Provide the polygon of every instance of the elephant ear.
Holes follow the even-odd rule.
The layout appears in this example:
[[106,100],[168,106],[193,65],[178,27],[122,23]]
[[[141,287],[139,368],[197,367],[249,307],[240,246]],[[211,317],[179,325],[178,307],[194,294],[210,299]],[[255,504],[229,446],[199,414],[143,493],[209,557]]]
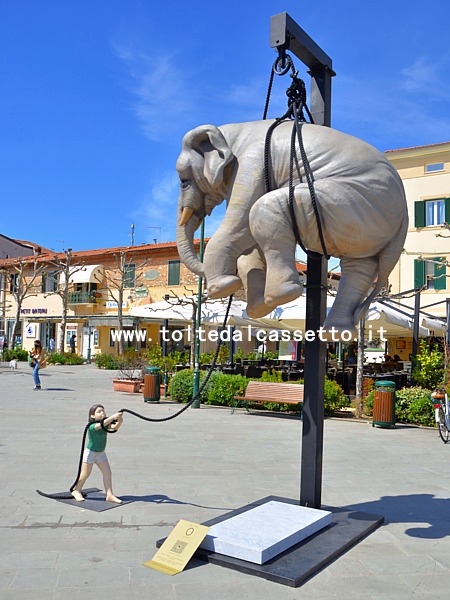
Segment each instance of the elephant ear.
[[[211,125],[202,125],[191,131],[184,137],[183,144],[185,147],[190,148],[203,156],[203,175],[208,182],[212,189],[217,189],[223,183],[224,170],[234,157],[232,152],[224,136],[218,127]],[[196,177],[200,173],[194,173]]]

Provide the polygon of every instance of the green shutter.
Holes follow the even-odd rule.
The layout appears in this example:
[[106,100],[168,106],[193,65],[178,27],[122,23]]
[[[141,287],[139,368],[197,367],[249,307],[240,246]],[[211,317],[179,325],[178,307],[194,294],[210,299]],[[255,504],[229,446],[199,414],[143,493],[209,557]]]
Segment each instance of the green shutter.
[[41,292],[43,293],[47,291],[46,286],[47,273],[46,275],[45,271],[42,275]]
[[446,272],[445,257],[437,257],[433,259],[445,263],[441,265],[434,263],[434,278],[435,276],[434,285],[434,290],[446,290]]
[[418,201],[414,203],[415,219],[415,227],[425,227],[426,221],[425,205],[425,201]]
[[180,262],[181,261],[178,260],[174,261],[169,261],[168,266],[168,285],[179,285],[180,283]]
[[414,289],[422,288],[425,284],[425,262],[421,260],[414,260]]
[[446,224],[447,223],[450,223],[450,198],[445,198],[445,215],[444,215]]
[[129,264],[125,266],[124,275],[124,287],[127,288],[134,288],[135,286],[135,264]]

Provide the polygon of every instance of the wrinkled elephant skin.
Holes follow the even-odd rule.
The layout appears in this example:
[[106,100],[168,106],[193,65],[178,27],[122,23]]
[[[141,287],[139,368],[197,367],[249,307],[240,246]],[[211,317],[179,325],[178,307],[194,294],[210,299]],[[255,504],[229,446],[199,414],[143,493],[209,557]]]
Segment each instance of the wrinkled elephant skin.
[[[302,291],[295,263],[296,242],[288,207],[289,158],[292,122],[284,122],[274,130],[270,148],[270,167],[271,191],[264,191],[264,148],[266,133],[272,120],[220,126],[205,125],[188,132],[183,140],[182,151],[177,162],[181,183],[178,211],[177,243],[181,259],[195,273],[205,276],[209,296],[215,298],[228,296],[244,285],[246,290],[249,316],[262,318],[277,306],[297,298]],[[406,199],[400,177],[384,155],[368,144],[354,137],[323,126],[302,124],[303,142],[314,179],[314,186],[325,244],[329,255],[341,258],[341,280],[335,301],[323,328],[354,331],[355,324],[364,316],[373,298],[384,286],[402,251],[408,225]],[[294,171],[294,213],[303,245],[311,251],[322,252],[318,228],[301,159]],[[193,235],[203,217],[224,200],[228,201],[225,217],[207,245],[202,266],[194,252]]]

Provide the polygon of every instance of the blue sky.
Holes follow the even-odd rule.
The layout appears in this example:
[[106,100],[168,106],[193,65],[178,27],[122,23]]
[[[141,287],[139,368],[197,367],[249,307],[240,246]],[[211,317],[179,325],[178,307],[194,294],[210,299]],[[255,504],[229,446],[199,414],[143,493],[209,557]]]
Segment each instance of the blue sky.
[[[0,1],[0,56],[2,77],[0,99],[0,232],[14,238],[30,240],[58,251],[68,247],[78,250],[131,244],[131,224],[135,223],[135,243],[174,241],[178,186],[175,165],[184,132],[203,123],[221,124],[261,118],[274,51],[269,45],[270,17],[285,10],[333,59],[332,126],[365,140],[382,150],[450,141],[450,49],[448,43],[449,3],[442,3],[429,10],[416,0],[379,1],[372,4],[354,0],[279,3],[268,0],[237,2],[110,0],[79,0],[70,3],[57,0]],[[285,111],[284,91],[288,79],[277,77],[269,116],[277,117]],[[212,234],[224,213],[219,207],[207,221],[207,235]],[[309,87],[309,77],[297,59],[299,71]]]

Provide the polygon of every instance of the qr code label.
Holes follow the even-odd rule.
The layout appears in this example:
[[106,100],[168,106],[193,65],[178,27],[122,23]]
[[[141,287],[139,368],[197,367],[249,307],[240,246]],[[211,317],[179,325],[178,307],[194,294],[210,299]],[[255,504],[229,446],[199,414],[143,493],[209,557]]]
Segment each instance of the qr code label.
[[177,554],[181,554],[187,545],[187,543],[182,541],[177,541],[172,548],[171,551],[177,553]]

